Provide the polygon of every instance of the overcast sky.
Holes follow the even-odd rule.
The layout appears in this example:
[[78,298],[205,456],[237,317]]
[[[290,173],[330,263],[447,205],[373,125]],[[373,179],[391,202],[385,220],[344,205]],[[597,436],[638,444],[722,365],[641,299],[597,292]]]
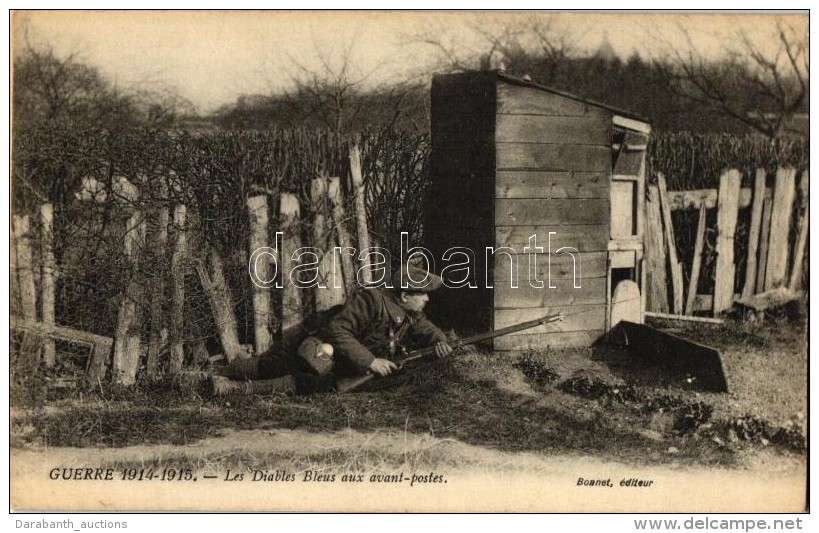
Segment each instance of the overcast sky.
[[[205,112],[234,101],[241,94],[268,94],[287,85],[293,71],[294,62],[312,69],[320,68],[319,52],[332,63],[348,44],[352,43],[351,58],[359,76],[367,76],[368,83],[427,78],[435,56],[432,49],[412,42],[412,37],[426,30],[458,37],[453,42],[465,50],[476,45],[476,36],[467,29],[477,18],[487,21],[496,16],[518,21],[522,14],[469,14],[449,12],[179,12],[145,11],[113,12],[52,11],[16,13],[13,23],[16,47],[25,27],[30,42],[50,45],[60,56],[75,52],[80,60],[97,67],[119,86],[128,89],[139,87],[172,88]],[[697,49],[711,56],[721,50],[737,31],[743,31],[760,43],[769,43],[774,20],[770,15],[746,14],[697,14],[594,13],[550,14],[558,25],[574,35],[580,48],[594,51],[606,37],[617,53],[624,58],[638,50],[645,58],[657,50],[657,36],[681,47],[686,43],[678,27],[687,28]],[[807,29],[807,16],[790,17],[795,24]]]

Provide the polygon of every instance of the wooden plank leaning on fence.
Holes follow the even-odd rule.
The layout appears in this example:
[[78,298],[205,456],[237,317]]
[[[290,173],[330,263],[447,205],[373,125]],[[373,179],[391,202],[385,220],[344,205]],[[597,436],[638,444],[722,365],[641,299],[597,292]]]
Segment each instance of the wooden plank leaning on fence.
[[301,323],[303,319],[301,289],[291,281],[290,276],[295,266],[292,256],[293,251],[300,249],[302,245],[300,234],[301,229],[300,216],[300,205],[296,195],[288,193],[282,193],[280,200],[280,217],[283,236],[282,251],[279,251],[279,258],[280,273],[283,286],[282,301],[282,331],[287,330]]
[[[366,211],[365,189],[362,171],[361,156],[358,145],[351,145],[349,152],[350,164],[354,202],[357,233],[358,247],[359,254],[370,247],[370,242]],[[364,254],[360,269],[361,276],[357,276],[357,280],[361,283],[365,285],[372,283],[372,277],[371,266],[369,260],[369,254]]]
[[670,206],[669,207],[667,186],[665,177],[662,173],[658,173],[658,186],[662,218],[667,248],[672,284],[672,312],[680,315],[683,311],[683,287],[684,283],[683,278],[682,265],[678,259]]
[[184,361],[184,318],[185,286],[184,282],[188,251],[187,240],[187,211],[186,206],[181,204],[174,207],[173,218],[174,240],[171,261],[171,281],[172,285],[171,308],[170,355],[170,372],[175,373],[181,372]]
[[329,178],[314,178],[311,183],[311,201],[313,212],[313,246],[321,251],[321,257],[319,257],[317,285],[315,289],[315,303],[317,312],[325,311],[333,307],[344,303],[345,297],[341,264],[335,257],[334,249],[335,243],[334,233],[331,222],[328,218],[330,214],[328,197],[329,187]]
[[131,385],[135,383],[141,352],[141,339],[142,319],[141,306],[144,289],[137,277],[137,265],[140,260],[144,245],[145,231],[145,219],[142,211],[134,209],[126,224],[126,230],[124,240],[124,253],[127,263],[126,284],[119,307],[114,346],[112,369],[112,378],[114,382],[123,385]]
[[781,168],[777,171],[771,217],[771,223],[768,250],[768,258],[765,276],[764,292],[782,286],[787,282],[787,263],[789,252],[789,237],[793,206],[795,195],[795,170],[790,168]]
[[704,203],[700,205],[698,222],[693,253],[692,265],[686,300],[685,313],[689,315],[693,315],[701,267],[702,259],[707,211],[706,205]]
[[665,241],[663,237],[662,224],[660,210],[659,189],[657,185],[651,183],[648,187],[648,199],[646,203],[645,254],[645,263],[647,274],[647,281],[648,293],[647,308],[653,311],[667,313],[669,310],[667,293],[666,260]]
[[752,296],[755,292],[755,287],[757,272],[757,257],[759,246],[763,207],[766,188],[766,172],[763,168],[756,171],[754,190],[751,211],[751,216],[748,241],[746,271],[746,277],[742,292],[742,297],[745,298]]
[[207,295],[218,331],[225,357],[228,363],[236,359],[242,358],[246,355],[240,344],[238,337],[237,322],[233,308],[232,300],[225,276],[221,255],[215,248],[211,248],[208,253],[208,265],[206,266],[204,261],[197,262],[196,269],[203,289]]
[[800,205],[801,215],[798,226],[798,234],[797,241],[795,246],[794,261],[788,286],[791,291],[795,291],[801,288],[802,276],[802,269],[808,236],[809,210],[809,173],[806,169],[802,174],[800,182]]
[[765,274],[767,267],[769,244],[770,228],[772,204],[772,197],[766,196],[763,201],[761,226],[760,231],[760,242],[759,247],[756,286],[756,293],[764,292]]
[[717,256],[714,293],[713,310],[715,316],[733,307],[735,272],[734,249],[734,239],[736,231],[741,176],[739,171],[733,169],[726,172],[721,176],[718,195],[717,232],[716,252]]
[[[252,283],[252,296],[255,350],[257,355],[267,352],[272,343],[271,325],[272,313],[270,289]],[[269,227],[269,216],[267,195],[255,195],[246,199],[250,224],[250,233],[248,257],[252,257],[255,251],[261,248],[270,246],[268,227]],[[253,269],[255,278],[265,283],[270,280],[269,256],[263,254],[249,268]]]

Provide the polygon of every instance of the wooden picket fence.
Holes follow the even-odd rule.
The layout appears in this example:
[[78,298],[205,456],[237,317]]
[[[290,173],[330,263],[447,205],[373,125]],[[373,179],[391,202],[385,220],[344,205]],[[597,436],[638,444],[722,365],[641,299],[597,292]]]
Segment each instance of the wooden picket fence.
[[[176,374],[183,371],[185,353],[183,329],[187,271],[194,269],[209,304],[224,357],[227,362],[268,351],[289,329],[302,323],[306,312],[325,310],[342,303],[357,285],[372,283],[372,265],[347,253],[334,254],[334,247],[361,249],[370,248],[361,150],[355,143],[349,147],[351,201],[345,201],[340,177],[315,176],[310,183],[310,193],[306,203],[295,194],[251,191],[246,200],[250,230],[248,258],[261,247],[276,248],[270,220],[277,214],[283,236],[282,247],[275,258],[282,289],[253,285],[253,346],[241,344],[234,302],[226,273],[229,268],[221,252],[190,230],[189,208],[181,203],[144,211],[138,206],[136,190],[124,193],[122,254],[133,275],[124,279],[114,338],[56,325],[54,285],[55,269],[52,234],[54,208],[52,203],[43,203],[35,233],[28,215],[13,216],[13,282],[20,304],[11,326],[23,338],[15,371],[29,372],[42,362],[47,368],[55,365],[55,340],[88,346],[87,377],[92,383],[107,377],[121,385],[134,385],[140,372],[156,379],[161,366]],[[304,235],[309,241],[303,245],[319,250],[318,278],[325,288],[305,290],[288,281],[295,267],[291,254],[301,247]],[[138,277],[140,256],[152,248],[170,256],[170,273],[149,283]],[[255,263],[258,280],[270,280],[273,276],[266,258]],[[170,295],[169,312],[166,321],[160,307]],[[150,331],[145,336],[146,313],[150,313]],[[351,205],[356,213],[348,217],[344,206]]]
[[[796,299],[800,293],[808,235],[808,170],[800,172],[792,168],[779,168],[772,177],[773,187],[768,187],[769,176],[762,168],[755,172],[752,188],[741,188],[741,172],[732,168],[721,175],[718,189],[668,191],[665,176],[657,174],[657,183],[648,185],[646,208],[646,260],[648,300],[647,311],[675,315],[720,315],[731,309],[736,303],[758,310]],[[689,254],[691,260],[687,284],[671,214],[680,210],[697,210],[699,214],[693,248]],[[716,236],[712,294],[698,294],[704,260],[707,229],[714,231]],[[751,207],[747,243],[735,242],[740,209]],[[745,248],[744,278],[740,279],[739,258],[735,256],[735,250]],[[716,226],[707,228],[709,210],[716,209]],[[796,175],[799,175],[798,210],[794,209],[797,199]],[[796,238],[790,238],[795,228]]]

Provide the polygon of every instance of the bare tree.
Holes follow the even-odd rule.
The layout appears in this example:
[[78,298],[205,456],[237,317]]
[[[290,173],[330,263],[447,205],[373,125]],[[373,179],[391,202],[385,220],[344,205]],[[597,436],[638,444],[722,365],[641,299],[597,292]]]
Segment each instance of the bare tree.
[[101,125],[131,120],[133,111],[130,102],[106,81],[97,70],[78,61],[74,53],[62,59],[56,55],[51,48],[39,49],[27,47],[14,58],[13,83],[13,114],[14,122],[21,125],[36,122],[62,123],[68,121],[76,127],[80,124]]
[[304,119],[318,121],[324,126],[338,133],[344,131],[348,124],[356,122],[363,109],[361,97],[362,85],[370,75],[355,74],[351,58],[354,47],[353,40],[341,49],[340,55],[335,60],[327,52],[316,47],[317,68],[313,68],[291,58],[292,67],[295,71],[291,78],[294,88],[285,91],[285,102],[293,110],[300,121]]
[[410,37],[408,41],[422,44],[434,49],[438,57],[438,67],[448,71],[486,70],[500,68],[516,75],[528,74],[542,81],[548,81],[559,67],[576,54],[579,36],[560,26],[556,18],[551,15],[532,15],[527,17],[503,18],[489,21],[484,17],[472,19],[462,31],[439,27],[430,28]]
[[425,45],[434,49],[438,58],[438,68],[453,72],[475,70],[487,70],[506,62],[511,57],[518,57],[523,50],[521,44],[522,26],[509,20],[490,21],[476,17],[468,23],[464,29],[454,30],[450,27],[440,26],[433,26],[406,38],[406,42]]
[[409,82],[387,84],[371,82],[382,65],[377,65],[366,72],[359,69],[354,57],[355,43],[354,39],[337,49],[337,54],[330,53],[315,44],[314,65],[291,58],[291,88],[285,89],[282,96],[274,94],[263,102],[261,106],[251,112],[261,111],[264,107],[279,107],[282,112],[271,118],[275,123],[291,126],[305,125],[326,128],[339,134],[357,131],[366,128],[427,130],[427,119],[418,115],[418,110],[423,108],[424,89],[418,84]]
[[671,82],[670,86],[680,95],[730,117],[771,138],[780,137],[796,114],[806,110],[809,90],[808,32],[800,30],[785,19],[779,19],[774,27],[776,46],[763,47],[746,33],[739,34],[736,44],[725,46],[726,58],[718,61],[706,59],[695,47],[689,33],[683,29],[688,45],[686,49],[675,48],[666,42],[664,55],[657,63],[658,70]]
[[172,127],[181,116],[192,116],[197,113],[196,108],[190,100],[180,95],[172,88],[159,86],[155,88],[142,88],[137,90],[131,95],[131,99],[141,118],[147,124],[154,127]]
[[14,196],[18,207],[33,199],[60,202],[66,199],[85,176],[101,170],[89,166],[94,159],[86,155],[106,149],[108,140],[120,134],[130,132],[142,127],[163,128],[172,126],[180,112],[191,112],[192,105],[168,89],[145,89],[124,91],[112,84],[95,68],[80,61],[76,52],[63,56],[59,55],[48,45],[35,45],[26,40],[25,45],[17,49],[13,61],[12,88],[13,94],[12,125]]
[[77,168],[77,153],[93,149],[94,137],[88,133],[93,130],[122,131],[136,122],[136,111],[129,100],[107,83],[97,70],[78,61],[74,54],[64,57],[57,56],[50,47],[35,47],[27,44],[15,54],[13,62],[12,91],[13,196],[16,208],[22,208],[31,200],[59,202],[67,196],[87,169]]
[[532,18],[529,25],[529,30],[534,38],[539,51],[540,59],[548,71],[546,75],[550,78],[554,77],[555,73],[566,63],[578,54],[578,43],[583,35],[571,32],[565,28],[559,27],[555,19],[550,17],[545,19],[541,18]]
[[35,127],[39,124],[48,124],[52,127],[64,125],[72,129],[95,128],[118,131],[141,125],[156,127],[170,127],[179,115],[195,113],[193,105],[174,91],[164,86],[140,86],[133,89],[124,90],[110,83],[96,68],[81,61],[76,52],[60,57],[49,45],[37,46],[27,43],[14,57],[13,82],[13,119],[16,129],[23,127]]

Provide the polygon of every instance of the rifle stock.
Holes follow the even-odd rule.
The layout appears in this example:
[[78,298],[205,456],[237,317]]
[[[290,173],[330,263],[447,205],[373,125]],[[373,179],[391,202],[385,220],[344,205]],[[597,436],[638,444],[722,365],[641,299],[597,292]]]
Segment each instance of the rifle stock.
[[[563,320],[564,316],[560,313],[548,315],[541,318],[513,325],[508,327],[479,334],[464,338],[450,344],[453,349],[501,336],[528,329],[547,323]],[[342,393],[354,391],[377,376],[376,374],[370,372],[360,376],[347,377],[339,379],[337,385],[337,392]],[[430,346],[407,353],[405,357],[398,361],[399,370],[406,363],[426,357],[435,353],[435,346]]]

